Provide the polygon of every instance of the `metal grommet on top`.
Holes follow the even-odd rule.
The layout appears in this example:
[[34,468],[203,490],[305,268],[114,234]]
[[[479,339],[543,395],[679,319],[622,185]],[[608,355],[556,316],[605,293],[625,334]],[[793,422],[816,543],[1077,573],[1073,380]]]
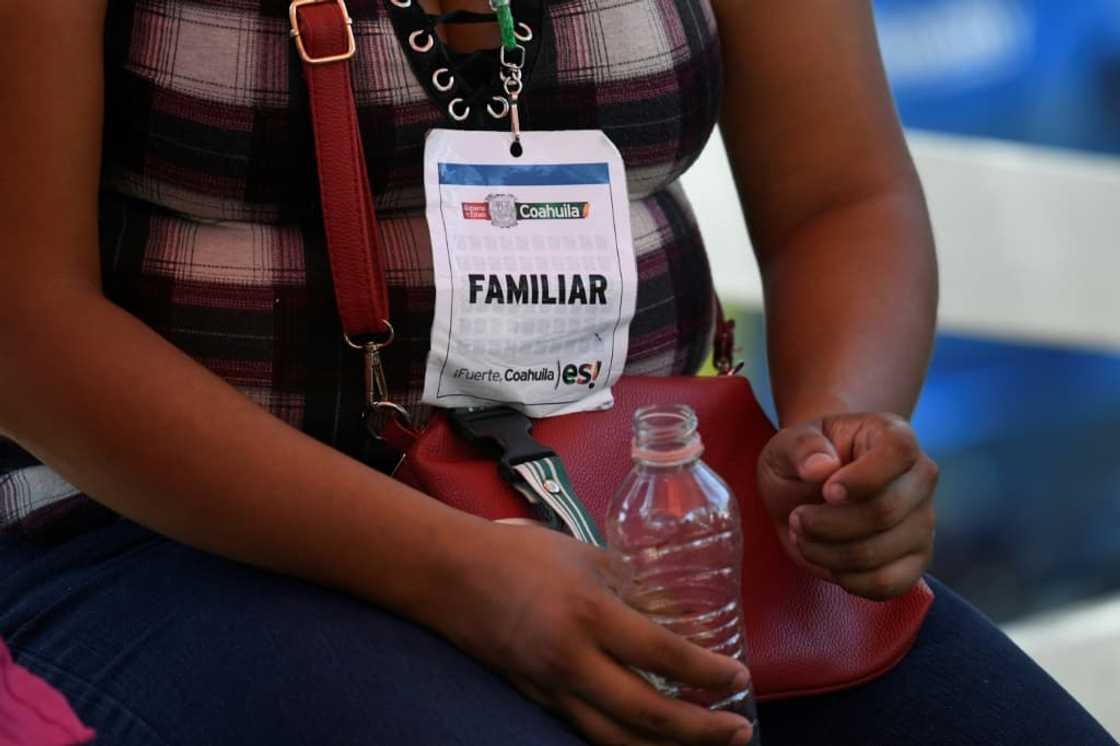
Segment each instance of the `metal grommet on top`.
[[509,100],[501,96],[493,96],[491,99],[499,104],[497,111],[495,112],[494,103],[487,104],[487,111],[492,118],[500,120],[508,116],[510,109],[510,105]]
[[448,104],[448,112],[452,119],[456,121],[463,121],[469,117],[471,109],[470,106],[465,106],[460,114],[456,112],[456,107],[464,104],[464,100],[461,98],[455,98]]
[[533,33],[530,26],[523,22],[518,22],[517,26],[514,33],[518,40],[525,43],[530,42],[533,38]]
[[[446,92],[455,86],[455,79],[449,68],[438,68],[432,75],[432,84],[439,92]],[[441,83],[441,76],[446,75],[446,80]]]
[[389,0],[392,4],[400,8],[408,8],[412,5],[412,0]]
[[[431,33],[424,30],[418,30],[409,35],[409,43],[412,49],[422,53],[430,51],[434,46],[434,39]],[[427,39],[425,44],[421,45],[416,40],[422,35],[426,35]]]

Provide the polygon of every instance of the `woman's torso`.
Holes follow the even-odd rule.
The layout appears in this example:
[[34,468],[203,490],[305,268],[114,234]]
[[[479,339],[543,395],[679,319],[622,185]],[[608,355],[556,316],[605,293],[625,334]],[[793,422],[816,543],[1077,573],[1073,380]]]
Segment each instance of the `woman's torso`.
[[[106,295],[280,418],[332,445],[353,453],[360,439],[361,367],[342,343],[322,234],[310,125],[298,58],[289,37],[288,3],[281,0],[111,0],[106,32],[106,114],[101,221],[102,270]],[[513,0],[514,15],[531,28],[522,124],[529,129],[602,128],[619,148],[627,165],[640,286],[627,363],[628,373],[671,374],[695,370],[705,353],[712,314],[709,270],[698,231],[676,179],[699,154],[717,119],[722,78],[715,22],[708,0]],[[386,354],[390,386],[399,400],[415,402],[422,386],[434,297],[421,174],[423,139],[430,128],[453,126],[446,107],[455,96],[472,102],[471,126],[509,127],[482,112],[497,71],[492,55],[465,60],[437,45],[431,52],[406,54],[401,39],[425,26],[419,6],[402,9],[385,0],[350,0],[358,51],[351,71],[381,232],[397,342]],[[0,524],[60,497],[67,486],[10,445],[0,444]],[[444,94],[429,83],[432,71],[447,66],[462,73],[455,89]]]

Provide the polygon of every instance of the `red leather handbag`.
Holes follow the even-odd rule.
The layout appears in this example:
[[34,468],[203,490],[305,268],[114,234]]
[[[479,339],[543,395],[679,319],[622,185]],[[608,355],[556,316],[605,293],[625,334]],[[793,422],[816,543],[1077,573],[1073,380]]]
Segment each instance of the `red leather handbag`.
[[[744,600],[750,662],[760,700],[825,693],[871,680],[893,667],[908,651],[932,602],[932,592],[924,581],[900,598],[882,604],[856,597],[799,569],[785,553],[755,487],[758,455],[775,432],[743,377],[728,375],[708,378],[680,377],[669,378],[623,377],[614,389],[615,406],[610,410],[535,420],[531,439],[527,421],[480,434],[505,446],[504,472],[548,452],[567,465],[572,489],[600,526],[612,493],[630,468],[630,418],[637,407],[655,403],[688,403],[696,412],[705,446],[704,461],[725,479],[739,499],[744,526]],[[381,351],[393,341],[378,233],[359,133],[347,60],[354,55],[354,42],[345,8],[339,0],[298,0],[291,5],[291,19],[310,95],[325,227],[339,312],[349,344],[364,351],[369,418],[387,420],[386,438],[408,449],[394,476],[449,505],[491,519],[534,517],[524,494],[502,478],[494,460],[462,436],[463,425],[438,412],[421,433],[411,432],[402,409],[389,400],[380,365]],[[730,370],[730,325],[722,321],[717,328],[716,358],[725,373]]]

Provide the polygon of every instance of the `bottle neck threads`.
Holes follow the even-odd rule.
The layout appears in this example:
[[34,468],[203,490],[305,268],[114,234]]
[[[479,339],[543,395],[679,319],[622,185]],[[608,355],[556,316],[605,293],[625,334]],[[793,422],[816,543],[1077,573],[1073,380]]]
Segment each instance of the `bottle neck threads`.
[[637,464],[653,466],[677,466],[696,461],[703,454],[703,445],[697,429],[697,418],[693,410],[687,405],[655,405],[636,410],[633,421],[634,435],[632,446],[632,457]]

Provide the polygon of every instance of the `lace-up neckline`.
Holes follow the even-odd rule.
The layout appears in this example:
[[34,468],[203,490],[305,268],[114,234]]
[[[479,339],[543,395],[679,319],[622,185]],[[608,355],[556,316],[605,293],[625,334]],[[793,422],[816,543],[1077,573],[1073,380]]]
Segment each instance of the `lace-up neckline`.
[[[467,52],[456,51],[441,39],[437,29],[441,25],[494,23],[495,13],[461,9],[435,14],[426,13],[417,0],[384,0],[400,44],[415,74],[431,98],[445,110],[450,126],[469,129],[509,129],[509,102],[504,92],[498,48],[479,49]],[[527,91],[545,32],[547,15],[544,11],[544,0],[515,0],[514,11],[517,27],[518,43],[525,48],[523,78]]]

